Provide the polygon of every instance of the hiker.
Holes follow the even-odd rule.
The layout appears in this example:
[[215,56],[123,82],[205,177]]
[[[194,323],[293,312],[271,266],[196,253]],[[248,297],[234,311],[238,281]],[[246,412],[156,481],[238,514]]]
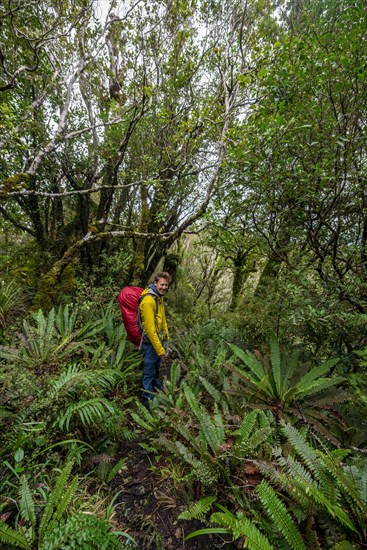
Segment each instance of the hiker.
[[141,349],[143,353],[143,374],[142,378],[143,394],[143,403],[148,405],[150,399],[154,397],[153,393],[162,387],[159,377],[159,373],[161,360],[167,354],[168,348],[168,331],[165,314],[165,309],[163,297],[167,292],[172,277],[166,272],[158,272],[154,277],[154,282],[151,284],[142,292],[139,307],[139,315],[141,323],[142,333]]

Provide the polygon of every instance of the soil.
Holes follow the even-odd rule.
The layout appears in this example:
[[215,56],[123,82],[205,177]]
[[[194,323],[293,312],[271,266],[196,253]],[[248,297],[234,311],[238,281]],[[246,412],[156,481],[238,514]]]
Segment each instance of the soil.
[[217,548],[232,549],[239,547],[216,535],[202,535],[186,541],[184,539],[189,533],[204,527],[199,521],[189,521],[177,520],[177,517],[186,507],[171,478],[167,477],[163,479],[159,471],[159,462],[157,468],[152,467],[153,462],[157,467],[156,458],[141,447],[137,440],[130,442],[124,441],[121,446],[121,455],[127,457],[127,469],[114,478],[114,492],[119,494],[114,504],[118,503],[116,519],[120,529],[125,531],[134,538],[140,550],[208,550]]

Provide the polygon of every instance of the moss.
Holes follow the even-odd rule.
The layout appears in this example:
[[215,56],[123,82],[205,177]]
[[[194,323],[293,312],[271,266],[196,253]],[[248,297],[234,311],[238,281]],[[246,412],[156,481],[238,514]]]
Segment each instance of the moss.
[[5,196],[9,193],[14,191],[18,191],[26,188],[28,182],[31,180],[32,176],[26,173],[18,173],[14,175],[3,180],[0,184],[0,196]]

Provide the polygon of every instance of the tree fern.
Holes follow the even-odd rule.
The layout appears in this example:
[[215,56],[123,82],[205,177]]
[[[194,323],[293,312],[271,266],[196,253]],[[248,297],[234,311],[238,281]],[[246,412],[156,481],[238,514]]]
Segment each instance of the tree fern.
[[264,479],[257,487],[256,491],[263,505],[264,509],[287,541],[293,550],[306,550],[302,537],[283,502],[279,499],[274,490]]
[[186,510],[179,515],[177,519],[186,520],[198,519],[202,519],[212,506],[216,499],[216,496],[206,496],[197,502],[192,505]]

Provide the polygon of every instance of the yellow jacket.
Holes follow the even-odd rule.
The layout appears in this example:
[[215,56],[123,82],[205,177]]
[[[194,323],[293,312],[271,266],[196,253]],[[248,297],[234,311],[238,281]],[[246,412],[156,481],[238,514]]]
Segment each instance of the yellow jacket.
[[144,333],[146,334],[154,348],[158,356],[163,356],[165,351],[160,340],[168,339],[168,329],[165,314],[165,308],[163,300],[163,296],[153,297],[151,288],[146,288],[141,295],[141,301],[139,306],[142,325]]

